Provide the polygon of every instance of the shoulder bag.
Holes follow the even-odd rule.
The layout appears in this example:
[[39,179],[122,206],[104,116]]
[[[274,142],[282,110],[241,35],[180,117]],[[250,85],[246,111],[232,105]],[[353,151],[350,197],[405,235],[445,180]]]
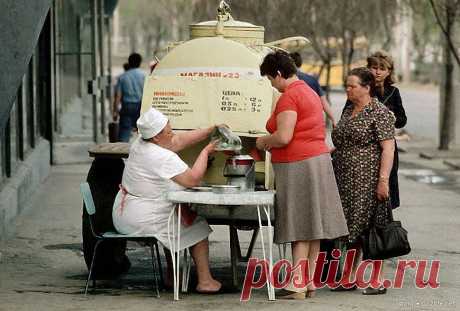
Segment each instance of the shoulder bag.
[[376,224],[374,215],[368,231],[364,233],[361,237],[363,248],[363,259],[379,259],[381,260],[405,255],[411,252],[411,248],[408,240],[407,231],[402,226],[400,221],[395,221],[393,218],[393,213],[387,201],[386,207],[390,216],[390,222],[385,225]]

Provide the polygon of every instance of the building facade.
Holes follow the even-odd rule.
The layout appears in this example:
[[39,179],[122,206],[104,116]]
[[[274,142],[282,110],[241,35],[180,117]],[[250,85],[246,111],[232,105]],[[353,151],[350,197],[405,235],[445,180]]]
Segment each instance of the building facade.
[[51,164],[89,162],[87,147],[107,140],[106,129],[111,114],[109,110],[112,95],[111,76],[110,38],[111,34],[111,15],[117,4],[117,0],[39,0],[31,2],[26,0],[7,0],[5,12],[1,13],[0,22],[3,29],[9,30],[0,35],[6,51],[0,60],[2,68],[0,93],[2,100],[0,116],[0,238],[14,232],[14,221],[17,215],[27,208],[31,197],[39,185],[48,175]]

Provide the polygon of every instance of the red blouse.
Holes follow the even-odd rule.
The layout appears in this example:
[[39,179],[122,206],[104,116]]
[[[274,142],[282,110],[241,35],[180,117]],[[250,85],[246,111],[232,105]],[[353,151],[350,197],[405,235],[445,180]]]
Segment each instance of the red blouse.
[[326,135],[322,104],[320,99],[316,93],[301,80],[292,83],[287,87],[277,102],[275,109],[268,121],[267,120],[266,128],[269,133],[274,133],[277,129],[276,118],[278,114],[284,111],[295,111],[297,114],[297,121],[294,129],[293,136],[289,144],[281,148],[271,148],[272,162],[295,162],[314,157],[330,151],[325,142]]

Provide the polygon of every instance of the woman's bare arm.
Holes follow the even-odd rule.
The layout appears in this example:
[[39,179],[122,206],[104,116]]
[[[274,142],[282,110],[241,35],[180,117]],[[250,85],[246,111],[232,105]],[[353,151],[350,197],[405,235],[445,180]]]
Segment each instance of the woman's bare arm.
[[184,187],[193,187],[198,186],[203,178],[207,168],[208,157],[214,150],[217,142],[215,141],[210,143],[201,151],[192,168],[187,169],[184,173],[178,175],[172,178],[172,180]]
[[277,123],[277,130],[273,134],[264,136],[257,139],[256,144],[258,149],[263,150],[269,150],[272,148],[281,148],[287,145],[292,139],[295,127],[297,120],[297,112],[288,110],[289,111],[284,111],[278,114],[276,119]]
[[381,154],[379,175],[379,179],[377,189],[377,198],[382,201],[387,199],[389,196],[389,178],[391,171],[393,163],[395,143],[394,144],[394,139],[390,139],[386,140],[380,141],[380,145],[382,150]]
[[172,146],[171,151],[177,152],[182,150],[207,138],[212,132],[215,128],[215,126],[211,126],[211,127],[203,129],[197,129],[189,131],[176,133],[172,140]]
[[334,118],[332,110],[328,101],[325,95],[321,96],[320,98],[323,108],[324,113],[325,112],[327,117],[331,120],[333,127],[337,126],[336,125],[336,122]]

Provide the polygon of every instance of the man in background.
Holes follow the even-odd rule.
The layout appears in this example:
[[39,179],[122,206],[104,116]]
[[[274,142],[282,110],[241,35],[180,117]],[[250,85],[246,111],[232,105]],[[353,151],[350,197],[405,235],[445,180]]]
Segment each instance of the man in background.
[[290,53],[290,56],[294,61],[297,68],[297,77],[302,80],[320,97],[323,108],[323,110],[332,123],[333,127],[335,127],[336,123],[330,106],[324,92],[321,87],[317,79],[313,76],[305,73],[300,70],[302,64],[302,60],[301,55],[297,52],[293,52],[295,53]]
[[133,53],[129,56],[128,61],[129,69],[118,78],[113,106],[113,120],[117,121],[119,116],[119,131],[118,140],[122,142],[129,142],[133,130],[136,126],[136,122],[140,115],[143,88],[145,77],[145,73],[139,68],[142,61],[141,55],[137,53]]

